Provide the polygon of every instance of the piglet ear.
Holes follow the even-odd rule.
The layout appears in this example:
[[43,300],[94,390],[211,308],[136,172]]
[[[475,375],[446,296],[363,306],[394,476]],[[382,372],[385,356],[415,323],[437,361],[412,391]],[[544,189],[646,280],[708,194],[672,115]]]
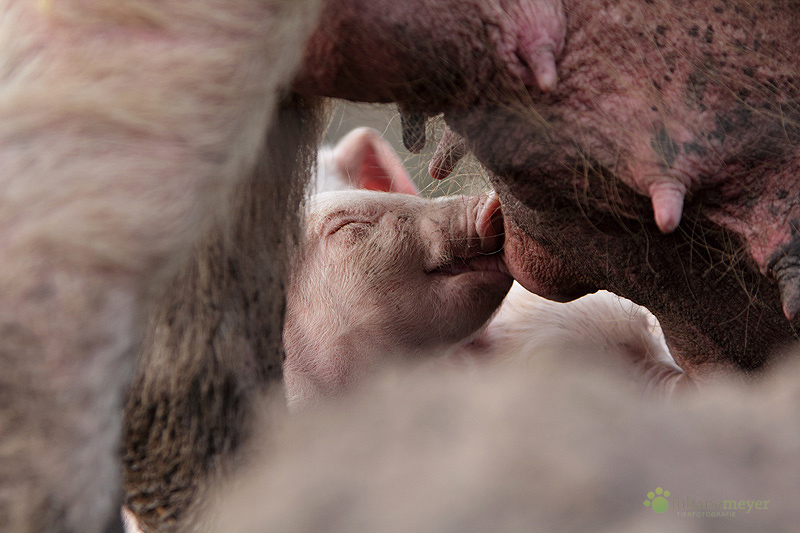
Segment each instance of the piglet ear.
[[393,148],[380,135],[376,130],[364,127],[356,129],[347,134],[335,147],[333,157],[337,171],[353,188],[402,193],[417,195],[418,191]]

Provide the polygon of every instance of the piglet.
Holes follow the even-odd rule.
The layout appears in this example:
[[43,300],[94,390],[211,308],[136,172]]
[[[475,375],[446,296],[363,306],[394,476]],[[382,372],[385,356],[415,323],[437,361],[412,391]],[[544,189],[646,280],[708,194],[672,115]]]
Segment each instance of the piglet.
[[566,303],[553,302],[528,291],[515,281],[499,310],[479,334],[453,347],[448,356],[448,361],[480,367],[487,365],[534,365],[539,368],[551,368],[556,365],[573,367],[578,372],[592,372],[598,366],[611,367],[622,376],[626,376],[640,390],[650,396],[665,397],[694,386],[671,356],[658,321],[647,309],[608,291],[600,291]]
[[319,191],[338,187],[346,189],[319,193],[310,199],[307,212],[305,236],[288,289],[284,341],[287,357],[284,368],[288,404],[294,408],[311,405],[348,389],[383,363],[423,359],[432,354],[439,354],[477,333],[499,306],[512,284],[501,256],[503,221],[496,196],[448,197],[431,200],[420,197],[394,151],[373,130],[359,129],[346,136],[331,153],[322,152]]

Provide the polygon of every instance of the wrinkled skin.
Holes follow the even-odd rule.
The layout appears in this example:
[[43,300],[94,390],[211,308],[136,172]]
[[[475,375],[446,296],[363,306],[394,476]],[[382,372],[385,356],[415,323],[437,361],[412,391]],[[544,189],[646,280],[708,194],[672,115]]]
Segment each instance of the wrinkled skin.
[[533,94],[524,105],[488,106],[445,117],[492,172],[507,215],[506,259],[514,276],[529,289],[553,299],[570,299],[602,287],[648,307],[660,320],[673,355],[684,369],[700,378],[731,369],[752,371],[770,363],[776,350],[797,338],[796,323],[786,319],[798,314],[793,265],[800,190],[800,139],[798,98],[800,9],[796,2],[623,2],[565,2],[568,35],[558,64],[559,84],[550,94]]

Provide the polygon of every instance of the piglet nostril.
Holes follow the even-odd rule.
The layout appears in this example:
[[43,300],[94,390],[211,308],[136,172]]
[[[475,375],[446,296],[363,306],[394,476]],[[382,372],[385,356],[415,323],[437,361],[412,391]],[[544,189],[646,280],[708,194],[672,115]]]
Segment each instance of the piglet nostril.
[[476,230],[481,242],[481,248],[483,253],[493,253],[502,249],[504,241],[504,223],[500,200],[496,193],[493,191],[487,195],[478,214],[476,222]]

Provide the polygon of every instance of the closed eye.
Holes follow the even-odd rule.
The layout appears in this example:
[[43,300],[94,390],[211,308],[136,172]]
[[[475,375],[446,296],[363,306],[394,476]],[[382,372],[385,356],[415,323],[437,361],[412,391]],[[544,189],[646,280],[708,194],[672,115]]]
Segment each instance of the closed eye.
[[360,233],[365,232],[368,227],[372,226],[373,221],[360,219],[340,219],[329,225],[325,233],[325,237],[329,237],[342,230],[354,230]]

